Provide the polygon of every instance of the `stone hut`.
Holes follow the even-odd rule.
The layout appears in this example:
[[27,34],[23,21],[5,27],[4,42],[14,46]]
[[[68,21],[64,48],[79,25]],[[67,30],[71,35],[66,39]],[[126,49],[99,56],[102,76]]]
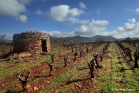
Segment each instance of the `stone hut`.
[[13,52],[18,53],[24,52],[35,53],[46,52],[50,52],[51,49],[50,44],[50,38],[49,34],[35,31],[33,30],[32,30],[18,34],[14,34],[13,37]]

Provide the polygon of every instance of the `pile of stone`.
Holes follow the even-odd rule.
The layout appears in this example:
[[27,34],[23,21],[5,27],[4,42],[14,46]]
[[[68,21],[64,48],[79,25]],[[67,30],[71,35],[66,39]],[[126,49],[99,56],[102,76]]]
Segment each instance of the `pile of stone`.
[[13,37],[13,51],[16,53],[27,52],[34,53],[38,53],[42,52],[42,40],[46,40],[46,44],[47,52],[50,52],[50,38],[49,34],[45,33],[41,33],[36,31],[31,31],[33,30],[29,31],[19,34],[14,34]]

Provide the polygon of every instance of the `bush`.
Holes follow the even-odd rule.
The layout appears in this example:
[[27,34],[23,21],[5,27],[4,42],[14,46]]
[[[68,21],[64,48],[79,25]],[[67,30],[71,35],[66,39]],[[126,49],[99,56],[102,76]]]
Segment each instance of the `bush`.
[[16,93],[15,89],[13,88],[7,88],[9,89],[5,92],[8,93]]

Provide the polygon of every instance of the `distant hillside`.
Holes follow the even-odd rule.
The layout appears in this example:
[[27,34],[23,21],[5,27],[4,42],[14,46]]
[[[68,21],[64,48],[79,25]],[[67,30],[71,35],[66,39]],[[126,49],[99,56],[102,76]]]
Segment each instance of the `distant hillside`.
[[97,38],[101,37],[102,38],[106,41],[116,41],[117,39],[111,36],[105,36],[97,35],[93,37],[91,37],[91,40],[93,40],[93,42],[97,40]]
[[117,39],[111,36],[103,36],[97,35],[93,37],[84,37],[80,36],[68,37],[62,39],[77,41],[80,42],[93,42],[97,40],[99,38],[101,38],[106,41],[116,41]]
[[[123,40],[126,38],[122,38],[118,39],[111,36],[107,36],[95,35],[97,36],[89,37],[85,37],[79,36],[69,37],[63,38],[51,37],[54,39],[65,40],[63,39],[68,40],[69,40],[81,42],[94,42],[99,38],[101,38],[105,40],[106,41],[117,41],[115,40],[119,41]],[[131,39],[135,40],[133,39],[139,39],[138,37],[132,37]]]
[[[119,38],[121,39],[116,39],[119,41],[125,40],[127,38]],[[133,40],[138,39],[139,39],[139,37],[132,37],[131,39]]]
[[90,42],[91,40],[91,38],[89,37],[75,36],[73,37],[68,37],[64,38],[67,40],[71,40],[81,42]]

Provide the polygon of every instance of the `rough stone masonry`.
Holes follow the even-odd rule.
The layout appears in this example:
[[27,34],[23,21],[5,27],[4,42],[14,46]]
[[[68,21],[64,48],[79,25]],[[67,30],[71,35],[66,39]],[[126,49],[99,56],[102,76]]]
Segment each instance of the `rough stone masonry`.
[[14,34],[13,37],[13,52],[16,53],[26,52],[33,53],[48,52],[52,51],[51,50],[50,42],[50,38],[49,34],[35,31],[33,30],[32,30],[18,34]]

